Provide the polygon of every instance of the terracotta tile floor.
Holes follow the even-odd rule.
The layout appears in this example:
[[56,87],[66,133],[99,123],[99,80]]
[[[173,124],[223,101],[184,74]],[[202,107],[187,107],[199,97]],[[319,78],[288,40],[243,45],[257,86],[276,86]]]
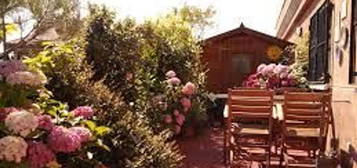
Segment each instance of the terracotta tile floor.
[[[184,165],[180,168],[225,168],[225,165],[223,163],[223,134],[222,129],[218,128],[214,129],[210,128],[202,134],[195,137],[190,138],[186,138],[178,141],[178,143],[183,153],[186,157],[184,160]],[[246,163],[242,163],[242,165],[237,167],[242,168],[246,167]],[[252,167],[258,167],[257,165]]]
[[[183,166],[180,168],[225,168],[225,165],[223,163],[223,133],[221,128],[209,128],[200,135],[194,137],[177,140],[182,152],[186,157],[184,160]],[[233,166],[239,168],[244,168],[249,167],[249,161],[241,161],[239,165]],[[275,166],[272,165],[273,168],[278,167],[278,163],[279,157],[275,156],[272,162]],[[259,163],[253,163],[251,168],[259,168]]]

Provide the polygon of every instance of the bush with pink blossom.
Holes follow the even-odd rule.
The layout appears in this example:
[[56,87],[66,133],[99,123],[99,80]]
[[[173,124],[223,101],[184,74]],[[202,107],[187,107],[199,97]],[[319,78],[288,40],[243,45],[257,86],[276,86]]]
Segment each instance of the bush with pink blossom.
[[41,72],[28,69],[21,61],[4,61],[0,63],[0,75],[2,75],[0,82],[0,161],[0,167],[24,167],[39,168],[48,167],[49,164],[67,167],[73,167],[67,160],[72,159],[84,160],[93,165],[102,164],[91,156],[82,155],[93,153],[89,151],[98,148],[108,150],[108,148],[102,143],[101,138],[111,130],[103,126],[96,126],[95,122],[90,119],[95,119],[94,110],[89,106],[80,106],[69,112],[67,105],[55,100],[51,99],[51,93],[45,88],[46,78]]
[[256,72],[250,75],[246,78],[242,84],[243,87],[250,87],[263,88],[274,89],[286,87],[298,87],[300,86],[299,81],[292,72],[292,70],[289,66],[280,64],[276,64],[272,63],[268,65],[264,64],[259,65]]
[[185,129],[184,128],[186,127],[197,119],[198,114],[193,115],[190,113],[198,113],[193,108],[197,106],[200,102],[197,101],[197,97],[196,93],[198,88],[195,84],[191,82],[181,83],[180,79],[172,69],[166,73],[166,81],[162,82],[162,89],[160,93],[155,96],[153,96],[148,107],[150,108],[147,111],[149,117],[149,121],[152,126],[156,132],[160,132],[166,129],[171,130],[173,135],[177,135],[182,133]]

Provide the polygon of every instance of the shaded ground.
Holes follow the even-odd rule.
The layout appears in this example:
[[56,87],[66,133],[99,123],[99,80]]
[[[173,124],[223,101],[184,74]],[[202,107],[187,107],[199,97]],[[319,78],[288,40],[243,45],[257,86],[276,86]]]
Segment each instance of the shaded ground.
[[[184,164],[182,168],[227,168],[223,162],[223,132],[222,128],[209,128],[201,134],[194,137],[181,139],[178,142],[183,153],[186,157],[184,160]],[[244,168],[249,167],[249,162],[245,161],[241,161],[238,165],[232,166],[238,168]],[[257,163],[253,163],[252,168],[258,168]]]
[[[179,147],[180,145],[181,150],[186,157],[184,160],[184,165],[180,168],[224,168],[226,167],[223,162],[223,132],[221,128],[210,128],[206,130],[201,134],[188,138],[184,138],[178,141]],[[277,156],[273,157],[272,155],[272,163],[271,167],[276,168],[278,167],[278,162],[279,158]],[[249,167],[249,161],[243,161],[238,165],[232,167],[243,168]],[[258,163],[253,163],[251,168],[259,168]],[[297,166],[302,168],[306,166]],[[296,152],[299,153],[301,152]]]
[[224,168],[223,159],[223,133],[221,129],[215,129],[211,128],[206,130],[203,134],[190,138],[186,138],[178,142],[183,153],[186,157],[184,160],[184,166],[181,168]]

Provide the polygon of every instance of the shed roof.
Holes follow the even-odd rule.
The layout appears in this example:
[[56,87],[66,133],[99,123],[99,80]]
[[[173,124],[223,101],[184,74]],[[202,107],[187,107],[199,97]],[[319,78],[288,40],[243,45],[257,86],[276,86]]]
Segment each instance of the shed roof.
[[282,46],[293,45],[293,43],[291,43],[285,40],[269,35],[252,29],[248,28],[242,23],[241,23],[240,27],[211,37],[204,40],[203,42],[215,41],[220,40],[233,36],[241,34],[245,34],[249,35],[254,36],[263,40],[268,41],[282,45]]

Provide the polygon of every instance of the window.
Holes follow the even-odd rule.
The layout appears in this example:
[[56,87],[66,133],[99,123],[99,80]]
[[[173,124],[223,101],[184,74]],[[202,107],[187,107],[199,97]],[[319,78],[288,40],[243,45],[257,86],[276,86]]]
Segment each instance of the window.
[[357,20],[357,0],[353,0],[352,3],[352,12],[351,37],[351,47],[350,72],[350,83],[357,83],[357,42]]
[[309,58],[309,65],[308,78],[310,81],[321,82],[327,82],[329,77],[328,72],[328,63],[329,45],[331,21],[332,5],[327,1],[320,8],[313,16],[310,21],[310,44],[309,49],[310,53]]

